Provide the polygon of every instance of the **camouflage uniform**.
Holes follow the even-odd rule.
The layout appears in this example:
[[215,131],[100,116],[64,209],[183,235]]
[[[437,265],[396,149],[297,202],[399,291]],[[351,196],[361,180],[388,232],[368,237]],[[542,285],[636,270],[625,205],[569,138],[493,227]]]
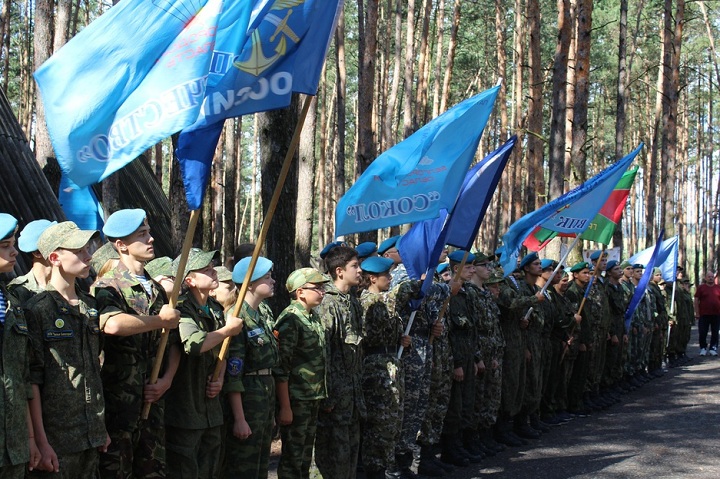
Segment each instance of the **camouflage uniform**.
[[398,286],[401,283],[409,279],[409,278],[405,265],[399,262],[391,271],[391,281],[390,288],[391,290]]
[[0,316],[4,316],[4,322],[0,322],[0,376],[3,385],[0,403],[0,416],[3,426],[0,430],[0,477],[5,478],[20,479],[25,476],[26,464],[29,460],[27,415],[28,399],[33,398],[29,378],[29,366],[28,357],[31,345],[26,320],[17,298],[6,290],[5,286],[0,282],[0,289],[6,301],[6,311],[0,312]]
[[227,395],[240,393],[245,419],[252,433],[247,439],[241,440],[233,435],[233,425],[234,417],[228,407],[225,446],[225,455],[221,477],[232,479],[256,478],[261,479],[267,478],[275,407],[275,384],[271,371],[279,365],[279,354],[277,341],[267,324],[272,317],[265,315],[263,308],[252,310],[247,303],[243,303],[240,315],[244,322],[242,331],[231,339],[226,367],[224,391]]
[[557,294],[552,286],[549,286],[545,293],[546,300],[539,305],[543,319],[543,327],[541,336],[543,349],[542,354],[543,365],[542,376],[542,387],[539,410],[543,417],[552,416],[555,412],[555,408],[551,402],[557,388],[557,384],[560,379],[560,358],[563,348],[562,339],[553,336],[556,330],[555,323],[568,320],[557,298]]
[[38,283],[32,270],[25,275],[14,278],[7,286],[8,291],[14,295],[17,299],[23,305],[35,295],[40,293],[45,290]]
[[402,334],[402,326],[399,316],[391,315],[387,303],[388,295],[372,293],[364,289],[361,294],[360,302],[364,312],[363,330],[364,334],[363,345],[365,353],[362,384],[365,402],[368,412],[363,428],[362,452],[363,464],[366,471],[383,471],[394,462],[394,448],[399,435],[402,422],[404,387],[404,379],[401,363],[397,356],[398,341]]
[[[498,301],[501,313],[501,326],[506,345],[503,360],[503,370],[501,412],[506,418],[510,418],[518,414],[522,408],[525,388],[526,368],[525,354],[527,347],[526,331],[520,328],[520,322],[525,316],[530,307],[537,308],[538,300],[534,295],[537,291],[536,287],[523,280],[518,280],[512,276],[508,276],[500,286]],[[536,320],[537,315],[534,311],[529,321]]]
[[[539,409],[542,397],[543,381],[543,372],[545,357],[544,351],[545,347],[543,342],[544,320],[545,315],[549,301],[546,293],[546,300],[539,304],[535,307],[528,327],[526,331],[527,344],[527,348],[530,352],[531,358],[526,367],[526,383],[523,400],[523,405],[524,411],[528,414],[536,414]],[[533,290],[539,291],[536,285]]]
[[[48,442],[64,467],[60,471],[60,477],[94,479],[98,464],[98,447],[106,443],[105,414],[99,359],[101,344],[99,321],[95,299],[78,291],[78,306],[71,306],[50,284],[46,291],[35,296],[25,305],[28,325],[33,349],[30,365],[30,382],[39,386],[42,402],[42,419]],[[28,475],[32,477],[44,474],[32,472]]]
[[[151,479],[165,477],[165,452],[164,397],[152,404],[148,420],[142,420],[141,415],[144,404],[144,387],[150,377],[161,336],[160,329],[129,336],[104,335],[104,362],[101,370],[106,408],[106,427],[112,441],[107,452],[100,455],[100,478],[118,478],[139,477]],[[152,289],[150,297],[141,283],[131,274],[122,262],[103,277],[98,279],[92,287],[100,315],[100,330],[112,316],[123,313],[134,315],[157,315],[166,301],[165,292],[156,282],[151,281]]]
[[676,292],[676,306],[675,310],[676,326],[672,329],[677,331],[675,337],[674,348],[675,354],[684,355],[691,336],[691,329],[694,322],[694,311],[693,298],[690,292],[685,290],[680,286]]
[[355,477],[359,451],[360,435],[360,423],[366,412],[362,389],[362,309],[357,299],[349,293],[342,293],[332,284],[327,283],[325,296],[317,311],[324,328],[328,352],[326,368],[327,398],[321,401],[315,447],[315,460],[320,472],[325,479],[346,478]]
[[589,350],[589,372],[586,390],[594,393],[598,392],[605,365],[607,340],[611,322],[606,287],[602,278],[596,277],[593,283],[584,308],[589,308],[590,326],[592,330],[592,346]]
[[651,371],[657,370],[662,367],[662,363],[665,353],[668,319],[665,296],[658,285],[651,280],[648,284],[648,290],[650,293],[651,301],[654,306],[653,325],[653,330],[651,342],[651,347],[648,366]]
[[[481,430],[490,428],[497,422],[497,416],[500,406],[502,387],[502,372],[503,356],[505,344],[500,326],[500,310],[493,296],[486,288],[480,289],[474,286],[478,291],[479,306],[478,327],[478,348],[486,368],[485,373],[478,378],[476,382],[475,415],[476,428]],[[499,367],[493,370],[491,366],[493,360],[497,361]]]
[[179,297],[177,308],[181,313],[177,334],[172,337],[177,338],[183,351],[178,368],[166,397],[165,419],[166,431],[167,466],[169,477],[194,477],[211,478],[218,477],[221,456],[223,415],[220,395],[210,399],[206,394],[207,378],[213,374],[221,346],[219,345],[208,351],[201,352],[202,345],[208,334],[222,327],[225,323],[222,305],[213,298],[208,298],[206,306],[201,306],[192,294],[187,293]]
[[[438,315],[443,302],[449,295],[449,286],[434,282],[423,298],[415,315],[409,334],[412,341],[411,347],[404,349],[402,357],[402,367],[405,379],[405,393],[401,433],[395,448],[396,459],[400,468],[408,468],[412,460],[412,455],[416,448],[416,443],[427,409],[432,367],[433,347],[429,342],[430,330]],[[395,311],[390,314],[397,314],[402,318],[404,331],[414,308],[410,303],[417,298],[422,283],[418,281],[406,281],[401,283],[393,290]]]
[[325,379],[326,361],[325,334],[319,318],[315,312],[308,313],[300,302],[292,301],[290,305],[281,313],[276,322],[273,331],[279,342],[279,366],[273,371],[277,382],[288,382],[290,402],[293,415],[292,423],[287,426],[280,426],[282,441],[282,453],[278,469],[278,479],[308,479],[315,437],[320,400],[326,397]]
[[551,348],[552,354],[550,375],[548,379],[548,385],[544,393],[544,405],[543,413],[548,416],[568,409],[568,386],[578,351],[578,330],[575,326],[574,315],[576,311],[566,296],[557,292],[554,287],[549,287],[548,292],[552,302],[555,306],[556,316],[551,334]]
[[[584,394],[589,373],[590,357],[589,349],[593,346],[594,337],[592,328],[593,324],[593,304],[586,301],[581,314],[582,320],[579,326],[573,328],[572,332],[578,332],[577,341],[578,348],[584,344],[589,351],[582,351],[578,349],[578,354],[574,362],[572,371],[568,386],[568,410],[573,411],[584,410]],[[573,313],[577,312],[584,296],[587,285],[581,286],[577,281],[573,281],[566,293],[566,298],[569,302]]]
[[605,369],[603,377],[602,386],[606,388],[612,387],[622,379],[623,371],[623,356],[622,352],[624,348],[623,337],[625,332],[624,321],[624,316],[629,300],[626,289],[620,284],[616,285],[608,282],[606,289],[608,297],[609,309],[611,321],[611,326],[609,332],[610,337],[617,336],[619,343],[614,345],[609,341],[607,345],[607,353]]

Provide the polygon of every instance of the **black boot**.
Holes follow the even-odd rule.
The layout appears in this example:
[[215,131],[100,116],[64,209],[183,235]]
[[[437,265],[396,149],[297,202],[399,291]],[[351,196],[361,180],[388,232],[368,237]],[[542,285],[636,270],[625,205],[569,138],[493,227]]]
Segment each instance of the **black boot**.
[[471,463],[479,463],[485,456],[482,451],[478,446],[478,443],[475,431],[468,429],[463,431],[462,437],[459,441],[459,445],[466,451],[468,458]]
[[440,477],[445,476],[445,470],[439,465],[431,446],[421,446],[420,455],[420,459],[418,467],[418,474],[430,477]]
[[498,453],[504,451],[506,448],[506,446],[495,441],[493,437],[493,434],[491,429],[484,428],[480,430],[480,439],[482,443],[485,447]]
[[495,426],[495,440],[499,443],[509,447],[519,447],[524,445],[522,439],[514,435],[511,430],[512,428],[510,421],[506,419],[498,419],[498,420]]
[[443,434],[441,442],[441,461],[460,467],[467,467],[469,464],[469,458],[464,455],[462,450],[459,448],[454,436]]
[[395,459],[400,473],[399,478],[402,479],[414,479],[418,477],[411,469],[413,461],[413,452],[403,452],[405,453],[395,455]]
[[385,469],[375,470],[367,470],[366,468],[365,473],[365,478],[368,479],[386,479],[386,471]]
[[514,417],[513,422],[513,432],[517,435],[522,438],[529,439],[540,439],[541,433],[530,427],[528,423],[528,418],[526,414],[520,413]]
[[542,433],[546,433],[550,431],[549,426],[542,422],[537,414],[531,414],[529,417],[530,427]]

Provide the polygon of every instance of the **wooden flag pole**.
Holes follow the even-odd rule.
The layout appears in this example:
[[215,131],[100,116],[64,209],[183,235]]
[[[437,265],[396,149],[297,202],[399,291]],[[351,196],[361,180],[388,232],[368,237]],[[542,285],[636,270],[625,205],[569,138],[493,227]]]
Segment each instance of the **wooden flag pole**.
[[[233,316],[238,316],[251,281],[252,275],[268,232],[275,211],[286,180],[296,151],[299,144],[301,132],[313,98],[313,95],[307,95],[287,153],[282,166],[279,178],[265,216],[261,230],[256,242],[249,266],[239,292],[238,297],[233,310]],[[222,362],[227,356],[228,351],[231,338],[229,337],[224,339],[212,379],[214,382],[218,379],[222,366]]]
[[[185,269],[192,244],[194,234],[200,213],[201,209],[191,210],[188,227],[183,244],[176,276],[171,294],[169,300],[169,304],[172,308],[176,307],[183,280],[182,273]],[[149,381],[149,384],[156,384],[162,364],[170,332],[168,329],[163,329],[161,338]],[[152,402],[145,402],[142,414],[142,419],[147,419],[149,414]]]

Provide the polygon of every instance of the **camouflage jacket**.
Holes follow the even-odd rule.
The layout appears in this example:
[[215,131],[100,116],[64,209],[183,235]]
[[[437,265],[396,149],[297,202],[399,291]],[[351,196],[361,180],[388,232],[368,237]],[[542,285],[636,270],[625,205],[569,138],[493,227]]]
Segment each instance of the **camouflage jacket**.
[[279,354],[277,340],[268,325],[268,321],[272,319],[272,315],[268,313],[269,309],[259,307],[257,311],[250,308],[248,304],[244,302],[239,316],[244,322],[242,331],[231,339],[227,361],[224,390],[226,392],[245,392],[245,377],[247,373],[276,368],[279,363]]
[[651,280],[648,284],[647,290],[650,294],[651,305],[652,305],[654,323],[662,328],[666,327],[668,319],[667,314],[665,297],[659,286]]
[[402,332],[402,323],[399,317],[390,313],[394,308],[387,303],[394,299],[387,293],[379,294],[373,293],[367,290],[363,290],[360,296],[360,303],[364,312],[363,329],[363,346],[367,354],[375,348],[380,348],[397,349]]
[[466,282],[458,293],[450,298],[447,316],[447,321],[449,340],[455,368],[464,366],[471,360],[480,361],[477,336],[477,326],[479,322],[478,313],[478,301],[476,291],[470,283]]
[[679,325],[689,326],[693,324],[694,318],[694,306],[692,294],[688,291],[687,291],[679,287],[676,291],[675,301],[676,305],[675,312],[674,312],[676,320]]
[[100,370],[101,337],[95,299],[78,291],[79,303],[76,307],[69,303],[49,284],[48,289],[32,298],[25,306],[33,351],[30,365],[31,383],[40,385],[43,422],[48,441],[58,455],[78,452],[103,445],[106,439],[104,398]]
[[213,374],[221,346],[220,343],[209,351],[200,352],[208,333],[215,331],[225,324],[223,306],[213,298],[209,298],[205,307],[201,306],[190,292],[179,297],[177,308],[182,314],[176,335],[170,337],[178,342],[182,352],[179,365],[171,386],[166,395],[165,423],[186,429],[203,429],[219,426],[223,423],[222,405],[220,397],[208,398],[206,394],[207,377]]
[[[144,387],[151,374],[161,335],[160,329],[130,336],[117,336],[105,335],[104,346],[104,362],[101,370],[104,389],[109,428],[113,430],[134,430],[140,417],[144,404],[143,397]],[[148,295],[142,284],[131,274],[123,263],[119,263],[117,267],[109,271],[105,276],[97,279],[92,288],[100,315],[100,328],[103,329],[108,319],[115,315],[123,313],[134,315],[157,315],[166,301],[165,291],[152,279],[152,296]]]
[[[636,328],[643,327],[647,328],[651,326],[653,322],[650,307],[650,301],[647,290],[646,290],[636,308],[631,319],[631,327]],[[632,282],[628,281],[622,283],[623,287],[628,291],[628,307],[633,297],[636,290],[636,286]]]
[[624,315],[629,302],[629,296],[626,289],[621,284],[613,285],[612,283],[608,282],[606,289],[608,298],[609,310],[611,321],[609,333],[611,336],[615,335],[621,338],[625,334],[624,319]]
[[325,334],[324,329],[315,311],[307,312],[302,303],[294,300],[281,313],[275,323],[273,332],[279,343],[279,365],[274,371],[274,375],[278,381],[287,382],[291,399],[302,400],[318,400],[326,397],[326,357]]
[[402,317],[403,330],[405,330],[413,310],[413,306],[416,302],[420,301],[410,332],[410,336],[428,339],[432,325],[437,319],[443,303],[450,294],[448,285],[434,281],[425,296],[419,299],[422,281],[414,280],[409,280],[401,283],[391,291],[390,313]]
[[25,275],[14,278],[7,286],[8,290],[18,299],[21,305],[25,305],[32,297],[44,290],[38,283],[32,270]]
[[576,324],[574,320],[575,309],[569,299],[565,296],[557,292],[553,287],[549,287],[547,291],[551,301],[554,305],[554,313],[557,314],[553,323],[551,337],[566,343],[570,337],[571,332],[579,331],[573,326]]
[[592,321],[593,327],[598,328],[598,330],[604,332],[608,331],[610,327],[611,319],[606,288],[606,280],[598,276],[593,282],[585,307],[591,306]]
[[326,371],[327,385],[327,397],[321,404],[321,409],[333,409],[326,417],[331,423],[344,424],[351,424],[355,408],[361,417],[365,416],[365,405],[362,390],[363,355],[362,344],[362,308],[356,298],[350,294],[342,293],[332,284],[328,284],[323,302],[316,308],[325,332],[326,344],[328,351]]
[[533,308],[529,321],[537,321],[539,316],[536,310],[539,302],[534,295],[538,291],[536,286],[528,284],[525,280],[518,280],[512,276],[508,276],[504,282],[500,283],[500,293],[497,302],[501,312],[501,325],[506,343],[510,346],[524,345],[526,340],[526,332],[520,328],[520,321],[525,317],[529,309]]
[[505,344],[500,324],[500,310],[494,297],[490,291],[486,288],[480,288],[470,282],[470,288],[474,289],[476,293],[475,297],[477,301],[476,307],[478,318],[477,328],[478,348],[484,357],[490,356],[496,358],[501,354]]
[[0,282],[0,288],[6,300],[7,306],[4,323],[0,323],[0,375],[3,386],[0,401],[0,420],[4,426],[0,430],[0,468],[11,465],[19,465],[29,461],[27,415],[28,401],[32,396],[28,358],[31,348],[28,328],[25,316],[17,298],[6,290],[5,286]]
[[[585,304],[581,312],[582,320],[580,324],[574,328],[574,332],[578,332],[578,340],[581,344],[590,345],[593,340],[593,304],[586,300]],[[572,281],[565,295],[571,306],[573,313],[577,312],[584,296],[586,286],[581,285],[576,281]]]

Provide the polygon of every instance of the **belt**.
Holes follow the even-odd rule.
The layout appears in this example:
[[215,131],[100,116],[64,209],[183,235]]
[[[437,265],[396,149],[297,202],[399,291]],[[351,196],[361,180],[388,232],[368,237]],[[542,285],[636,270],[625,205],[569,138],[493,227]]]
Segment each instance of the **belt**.
[[262,369],[250,372],[247,372],[243,375],[248,376],[268,376],[272,375],[272,370],[268,368],[264,368],[266,369]]
[[379,346],[377,347],[365,348],[365,355],[390,354],[397,354],[397,346]]
[[418,328],[416,329],[412,329],[410,333],[410,335],[415,336],[425,337],[429,336],[430,332],[430,328]]

